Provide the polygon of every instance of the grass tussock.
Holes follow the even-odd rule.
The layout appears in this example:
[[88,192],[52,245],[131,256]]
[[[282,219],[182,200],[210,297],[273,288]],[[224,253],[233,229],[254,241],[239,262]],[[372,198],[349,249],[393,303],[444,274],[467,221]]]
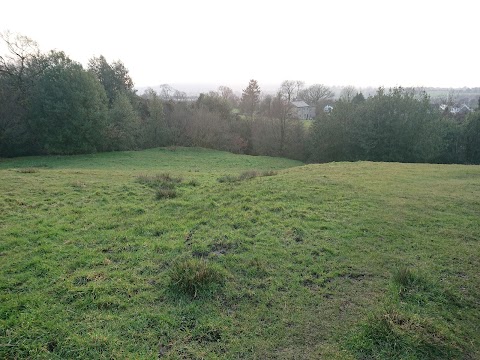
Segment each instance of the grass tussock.
[[29,167],[30,168],[25,168],[17,169],[16,171],[19,173],[27,174],[30,173],[38,173],[39,171],[39,170],[35,168]]
[[216,266],[203,259],[192,258],[176,262],[173,266],[170,272],[170,281],[171,289],[189,296],[194,299],[203,294],[214,291],[224,284],[225,278],[224,273]]
[[[441,359],[452,359],[463,358],[459,355],[466,352],[462,344],[453,334],[449,328],[433,317],[424,316],[426,306],[431,309],[451,310],[468,305],[461,303],[447,291],[428,281],[418,273],[407,267],[402,267],[397,269],[392,273],[391,284],[393,291],[387,294],[384,300],[386,305],[382,310],[372,313],[367,320],[360,324],[349,342],[350,349],[361,359],[424,359],[428,360]],[[432,315],[441,316],[436,312],[431,311]]]
[[175,177],[167,173],[163,173],[152,176],[142,175],[137,177],[137,182],[152,188],[156,190],[155,193],[155,199],[159,200],[166,199],[171,199],[177,197],[176,186],[184,180],[180,177]]
[[416,315],[410,315],[403,313],[397,309],[388,309],[370,316],[366,322],[362,324],[359,330],[351,340],[350,345],[353,351],[359,359],[423,359],[427,360],[442,359],[454,359],[458,353],[458,348],[441,329],[437,327],[428,319],[420,317]]
[[360,327],[360,331],[353,338],[350,345],[358,359],[423,359],[427,360],[442,359],[451,359],[458,355],[458,348],[452,343],[444,332],[427,319],[412,315],[408,315],[400,312],[394,309],[389,309],[381,313],[370,316],[366,322]]
[[251,179],[257,177],[269,176],[273,176],[277,174],[277,172],[272,170],[260,172],[256,170],[249,170],[251,171],[247,171],[243,172],[237,176],[227,175],[218,178],[217,181],[221,183],[229,183],[238,182]]
[[166,199],[176,198],[177,197],[177,193],[175,189],[173,188],[160,188],[156,190],[155,197],[157,200]]
[[141,175],[136,178],[137,182],[144,185],[154,188],[159,187],[167,187],[172,186],[176,184],[179,184],[184,180],[180,177],[175,177],[167,173],[162,173],[153,176]]

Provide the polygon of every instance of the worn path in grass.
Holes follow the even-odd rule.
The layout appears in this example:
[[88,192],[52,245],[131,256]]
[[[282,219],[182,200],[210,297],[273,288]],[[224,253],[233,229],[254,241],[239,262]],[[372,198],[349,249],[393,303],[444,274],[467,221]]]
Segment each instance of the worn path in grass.
[[[35,157],[0,160],[0,358],[106,358],[166,359],[189,358],[226,359],[236,358],[309,359],[420,359],[479,358],[479,341],[480,166],[373,163],[362,162],[307,165],[285,159],[243,156],[208,150],[178,148],[69,157]],[[222,279],[215,286],[183,293],[177,270],[197,264],[216,270]],[[173,190],[175,197],[158,197],[159,188]]]

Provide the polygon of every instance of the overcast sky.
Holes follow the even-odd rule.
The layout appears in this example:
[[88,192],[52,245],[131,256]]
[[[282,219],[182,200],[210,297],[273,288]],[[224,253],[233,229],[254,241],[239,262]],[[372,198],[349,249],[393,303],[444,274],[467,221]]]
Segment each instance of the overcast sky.
[[13,1],[4,0],[0,9],[0,31],[8,30],[26,35],[38,42],[42,51],[53,49],[63,50],[73,59],[86,65],[90,57],[102,54],[110,61],[120,59],[128,68],[136,86],[153,86],[165,83],[190,83],[247,84],[249,79],[256,79],[261,83],[280,83],[283,79],[302,80],[309,84],[369,86],[405,86],[480,87],[479,57],[480,53],[480,0],[435,1],[419,0],[376,1],[370,0],[290,1],[234,0],[107,1],[71,1],[35,0]]

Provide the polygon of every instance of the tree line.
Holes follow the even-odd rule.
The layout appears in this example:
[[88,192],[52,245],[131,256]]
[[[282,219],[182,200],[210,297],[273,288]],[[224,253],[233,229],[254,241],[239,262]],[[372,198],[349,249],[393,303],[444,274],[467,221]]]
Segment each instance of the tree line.
[[[61,51],[40,52],[36,43],[24,36],[5,33],[0,36],[8,47],[8,53],[0,56],[0,157],[46,154],[74,154],[105,151],[131,150],[167,146],[196,146],[254,155],[282,156],[312,162],[368,160],[379,161],[466,163],[480,163],[480,111],[461,117],[442,112],[432,106],[429,97],[423,92],[400,88],[387,90],[380,88],[375,95],[366,98],[352,87],[345,87],[337,100],[329,87],[319,84],[305,88],[303,81],[284,81],[275,94],[263,94],[257,81],[251,80],[239,98],[228,86],[222,86],[216,91],[201,94],[195,101],[189,101],[185,94],[163,84],[159,93],[150,88],[142,95],[137,94],[127,68],[121,61],[108,62],[103,56],[91,58],[86,69]],[[302,100],[316,108],[316,119],[312,122],[299,120],[295,115],[293,100]],[[331,105],[328,112],[324,111],[326,105]]]

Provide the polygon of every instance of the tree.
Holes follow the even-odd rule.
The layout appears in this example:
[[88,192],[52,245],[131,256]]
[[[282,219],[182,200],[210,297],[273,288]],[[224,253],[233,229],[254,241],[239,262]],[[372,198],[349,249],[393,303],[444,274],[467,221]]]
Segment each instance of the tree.
[[352,103],[356,104],[360,104],[364,102],[365,100],[365,98],[362,92],[358,92],[352,99]]
[[95,57],[89,60],[88,69],[100,82],[104,86],[109,102],[111,108],[112,105],[119,93],[123,93],[134,94],[134,85],[128,71],[122,62],[119,60],[109,64],[104,56],[101,55],[95,59]]
[[480,110],[477,111],[469,115],[467,119],[467,124],[465,128],[466,142],[466,158],[467,162],[475,164],[480,164]]
[[0,54],[0,156],[11,156],[32,154],[35,152],[33,148],[33,143],[27,117],[27,111],[29,107],[29,94],[35,80],[41,71],[37,61],[40,57],[40,52],[37,43],[27,37],[22,35],[6,32],[0,34],[0,38],[5,44],[8,51],[6,54]]
[[290,80],[286,80],[282,82],[279,92],[285,100],[289,103],[295,99],[295,94],[298,88],[297,87],[297,81]]
[[339,98],[344,101],[349,102],[353,100],[353,98],[357,92],[356,88],[353,86],[346,86],[341,90]]
[[423,92],[417,92],[412,89],[396,88],[391,89],[387,92],[381,87],[376,95],[363,101],[355,101],[349,96],[344,96],[335,103],[334,109],[329,115],[321,114],[313,126],[311,145],[312,160],[319,161],[347,161],[362,160],[412,162],[425,162],[432,161],[438,158],[441,148],[442,139],[440,131],[439,115],[432,111],[428,96]]
[[254,119],[254,114],[256,110],[259,103],[261,90],[256,80],[251,79],[247,88],[243,89],[242,97],[241,102],[243,108],[246,113],[249,114],[252,120]]
[[299,94],[301,90],[305,86],[305,82],[304,81],[296,80],[295,82],[296,88],[295,100],[299,98]]
[[0,39],[2,39],[6,45],[9,53],[0,56],[0,74],[8,76],[15,79],[16,85],[22,92],[26,92],[26,79],[30,77],[36,61],[40,56],[40,52],[37,43],[28,37],[18,34],[13,34],[8,31],[4,33],[0,33]]
[[147,105],[148,115],[144,121],[142,130],[143,132],[143,146],[148,148],[151,147],[156,147],[165,146],[168,142],[168,128],[165,119],[163,105],[162,101],[158,95],[153,89],[149,88],[145,92],[143,96],[147,101]]
[[223,99],[227,101],[234,107],[238,105],[238,97],[236,96],[231,88],[226,86],[219,86],[218,91],[219,94]]
[[326,86],[322,84],[315,84],[303,90],[299,94],[299,98],[305,102],[310,105],[317,105],[323,100],[332,100],[335,94]]
[[45,68],[34,84],[31,95],[28,117],[29,123],[40,152],[50,154],[69,154],[91,152],[100,149],[106,124],[107,100],[105,92],[103,88],[93,75],[85,71],[80,64],[71,60],[62,52],[52,52],[42,59]]
[[185,92],[177,90],[175,90],[173,95],[173,99],[178,102],[179,101],[185,101],[187,98],[187,94]]
[[278,121],[279,128],[280,132],[279,147],[279,154],[284,157],[286,153],[286,143],[288,128],[288,123],[293,107],[292,103],[295,92],[297,90],[298,82],[290,80],[285,80],[281,85],[276,97],[273,99],[272,106],[272,111],[273,115]]
[[439,115],[432,111],[429,97],[424,91],[418,92],[414,89],[408,89],[397,87],[386,92],[382,87],[378,90],[376,95],[364,101],[365,111],[361,124],[361,135],[362,147],[365,152],[367,160],[380,161],[423,162],[431,161],[437,157],[440,151],[441,137],[439,119]]
[[161,99],[166,100],[164,101],[171,100],[174,93],[175,93],[175,89],[168,84],[164,84],[160,85],[160,95]]
[[135,149],[137,145],[137,141],[139,126],[139,118],[127,95],[121,91],[116,97],[110,109],[107,130],[107,146],[106,150],[114,151],[121,150],[128,150]]

